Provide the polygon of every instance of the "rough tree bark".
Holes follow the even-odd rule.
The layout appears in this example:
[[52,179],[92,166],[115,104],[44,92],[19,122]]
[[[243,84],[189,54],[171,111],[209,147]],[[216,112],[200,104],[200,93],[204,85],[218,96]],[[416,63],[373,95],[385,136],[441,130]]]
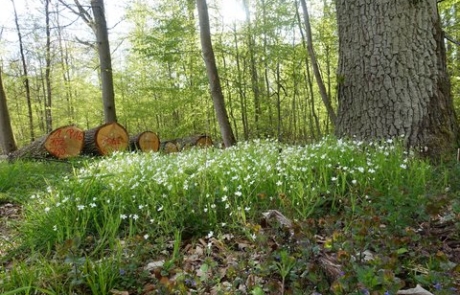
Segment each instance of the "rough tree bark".
[[443,153],[456,146],[459,138],[459,131],[453,106],[446,66],[446,55],[436,0],[380,0],[376,1],[358,0],[336,0],[339,38],[338,99],[339,103],[336,133],[340,136],[355,136],[361,139],[380,139],[394,137],[404,137],[408,146],[421,148],[426,156],[437,158]]
[[199,19],[202,50],[208,76],[212,98],[216,115],[225,147],[229,147],[236,144],[236,142],[229,120],[225,105],[225,101],[223,96],[214,53],[211,40],[211,35],[209,23],[209,18],[206,0],[196,0],[197,4]]
[[2,70],[0,67],[0,138],[1,150],[6,154],[10,153],[18,149],[17,148],[14,137],[11,124],[9,113],[7,106],[7,102],[6,93],[4,89],[3,81],[2,76]]

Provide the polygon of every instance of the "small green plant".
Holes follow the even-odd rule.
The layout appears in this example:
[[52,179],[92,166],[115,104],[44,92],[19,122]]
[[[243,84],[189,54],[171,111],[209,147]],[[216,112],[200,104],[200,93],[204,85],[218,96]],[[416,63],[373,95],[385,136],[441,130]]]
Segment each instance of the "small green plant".
[[294,266],[295,266],[296,262],[295,258],[290,255],[286,250],[281,250],[278,255],[280,256],[277,259],[276,266],[282,279],[282,292],[280,293],[284,294],[284,292],[286,281],[287,278]]

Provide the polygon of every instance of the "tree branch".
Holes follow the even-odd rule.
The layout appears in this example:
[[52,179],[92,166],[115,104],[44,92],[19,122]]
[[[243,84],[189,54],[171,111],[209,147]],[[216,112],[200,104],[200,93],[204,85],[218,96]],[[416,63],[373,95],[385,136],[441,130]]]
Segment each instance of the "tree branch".
[[93,49],[97,50],[97,48],[94,43],[94,42],[85,41],[80,39],[77,37],[75,37],[75,38],[77,42],[87,46]]
[[90,13],[86,10],[84,8],[80,3],[79,0],[74,0],[77,9],[68,4],[63,0],[58,1],[73,13],[82,18],[85,23],[92,29],[95,34],[96,30],[95,26],[94,21]]
[[449,41],[453,43],[458,46],[460,46],[460,41],[456,40],[452,37],[444,32],[444,38]]

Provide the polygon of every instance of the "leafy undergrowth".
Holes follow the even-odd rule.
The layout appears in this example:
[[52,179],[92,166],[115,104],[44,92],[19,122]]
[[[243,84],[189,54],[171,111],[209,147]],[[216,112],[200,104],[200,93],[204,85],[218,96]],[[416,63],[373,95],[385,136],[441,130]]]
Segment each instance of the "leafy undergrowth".
[[435,294],[458,294],[460,286],[460,233],[459,167],[457,163],[435,167],[415,157],[391,140],[378,143],[367,143],[327,138],[318,143],[306,146],[290,146],[271,141],[255,141],[224,150],[192,150],[177,154],[116,154],[108,158],[88,161],[86,165],[34,192],[24,201],[22,218],[18,225],[15,241],[2,256],[2,269],[0,275],[0,291],[7,294],[416,294],[417,290]]

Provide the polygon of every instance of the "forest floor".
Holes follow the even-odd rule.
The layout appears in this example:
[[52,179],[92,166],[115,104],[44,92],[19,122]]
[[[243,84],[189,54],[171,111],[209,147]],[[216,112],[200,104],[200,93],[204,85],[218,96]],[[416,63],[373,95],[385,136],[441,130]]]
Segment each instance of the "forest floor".
[[[301,223],[290,220],[276,210],[264,212],[259,224],[247,224],[257,232],[256,240],[242,235],[225,234],[215,237],[211,234],[197,239],[181,241],[180,250],[180,261],[173,261],[173,265],[166,265],[172,262],[167,260],[174,252],[174,240],[169,241],[162,251],[163,255],[148,258],[142,270],[158,280],[156,284],[147,282],[136,292],[112,289],[109,294],[123,295],[136,294],[172,294],[181,289],[177,281],[180,274],[190,274],[181,284],[188,290],[185,294],[300,294],[291,289],[292,281],[314,280],[316,276],[311,276],[303,269],[294,267],[293,257],[308,264],[310,269],[318,268],[327,278],[334,288],[334,282],[346,277],[345,270],[350,257],[348,252],[334,253],[328,243],[334,242],[329,235],[332,231],[339,242],[349,235],[334,229],[337,219],[331,216],[323,220],[309,220]],[[401,255],[424,255],[456,266],[442,274],[451,278],[450,291],[436,292],[432,293],[418,285],[412,289],[408,285],[405,289],[393,294],[458,294],[456,290],[460,289],[460,215],[454,218],[439,216],[428,222],[420,224],[419,228],[407,228],[407,237],[400,237],[403,245]],[[18,245],[16,227],[21,221],[21,206],[14,203],[5,203],[0,205],[0,256],[4,269],[10,269],[15,266],[13,260],[3,260],[2,257],[8,256],[8,252]],[[365,262],[384,259],[379,253],[365,250],[353,259]],[[410,273],[427,274],[431,271],[420,264],[417,268],[402,270],[399,275]],[[289,249],[289,256],[275,256],[276,265],[270,265],[273,258],[269,257],[279,249]],[[301,258],[307,248],[318,249],[313,258]],[[364,287],[357,293],[345,294],[382,294],[377,292],[367,293]],[[443,285],[435,283],[430,289],[440,291]],[[315,245],[311,243],[312,239],[306,236],[307,232],[314,233]],[[374,245],[374,249],[385,248],[385,241],[381,240],[381,245]],[[340,284],[337,284],[335,294],[342,294]],[[405,244],[404,239],[413,241],[418,240],[423,242],[410,242]],[[444,216],[452,216],[450,212],[444,212]],[[238,273],[243,269],[247,272],[243,275]],[[143,245],[148,252],[149,244]],[[214,282],[216,277],[220,278],[218,283]],[[137,237],[137,242],[141,241],[142,237]],[[318,276],[318,284],[323,283]],[[322,294],[317,291],[309,294]],[[226,293],[222,290],[234,290]],[[416,232],[417,238],[413,239]]]
[[280,149],[271,142],[264,146],[261,142],[225,152],[217,151],[208,154],[192,151],[171,156],[130,154],[94,161],[90,164],[34,163],[27,162],[0,166],[0,294],[108,294],[123,295],[190,294],[220,295],[231,294],[300,294],[395,295],[399,294],[450,295],[460,294],[460,165],[453,162],[439,168],[401,155],[400,151],[378,147],[363,155],[361,145],[324,144],[305,151],[300,147],[285,147],[280,157]]

